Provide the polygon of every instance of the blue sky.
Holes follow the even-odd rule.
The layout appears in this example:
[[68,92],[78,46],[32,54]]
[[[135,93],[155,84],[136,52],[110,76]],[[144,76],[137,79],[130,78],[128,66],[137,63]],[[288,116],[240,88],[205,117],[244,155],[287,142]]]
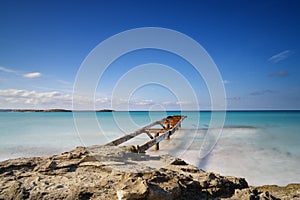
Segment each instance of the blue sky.
[[[204,47],[216,64],[222,76],[226,92],[227,109],[300,109],[300,38],[300,2],[295,0],[281,1],[237,1],[229,0],[197,1],[145,0],[115,1],[7,1],[1,0],[0,8],[0,108],[71,108],[73,84],[80,66],[86,57],[99,43],[116,34],[130,29],[142,27],[161,27],[175,30],[187,35],[195,40]],[[96,92],[96,108],[110,108],[113,94],[112,90],[124,74],[138,65],[149,63],[161,63],[169,66],[179,71],[190,83],[198,99],[200,109],[210,109],[209,94],[202,79],[194,73],[193,68],[185,61],[169,53],[156,50],[145,50],[123,56],[112,64],[100,83]],[[180,103],[171,90],[159,85],[149,84],[134,91],[128,105],[119,105],[113,108],[123,110],[128,107],[133,110],[177,109]],[[122,97],[118,97],[120,102],[122,102]],[[126,83],[121,86],[126,87]]]

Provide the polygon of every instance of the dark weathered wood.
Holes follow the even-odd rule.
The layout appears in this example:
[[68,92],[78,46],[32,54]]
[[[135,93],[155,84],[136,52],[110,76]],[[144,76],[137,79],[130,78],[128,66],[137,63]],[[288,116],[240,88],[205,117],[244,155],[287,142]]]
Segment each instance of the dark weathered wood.
[[146,130],[145,133],[150,137],[148,138],[153,139],[153,136],[149,133],[150,132]]
[[[154,144],[154,150],[159,150],[159,142],[158,142]],[[155,133],[154,137],[157,138],[159,137],[159,132]]]
[[[125,135],[111,142],[106,144],[107,145],[109,146],[122,144],[123,143],[143,133],[145,133],[152,139],[141,146],[137,146],[138,152],[144,152],[148,149],[154,145],[156,145],[156,150],[160,149],[159,148],[159,142],[166,138],[169,139],[171,135],[175,133],[176,129],[177,131],[180,126],[181,128],[181,122],[187,117],[185,116],[168,116],[168,117],[154,122],[130,134]],[[157,128],[151,128],[156,125],[161,125],[162,127],[161,129]],[[152,136],[151,133],[155,134],[155,137]]]

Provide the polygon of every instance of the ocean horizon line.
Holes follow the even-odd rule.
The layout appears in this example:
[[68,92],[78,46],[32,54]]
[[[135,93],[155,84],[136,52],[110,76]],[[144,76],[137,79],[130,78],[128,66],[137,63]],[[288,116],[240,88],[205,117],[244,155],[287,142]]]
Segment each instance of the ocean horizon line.
[[104,109],[86,110],[82,110],[62,109],[58,108],[52,109],[24,109],[20,108],[22,109],[0,109],[0,112],[46,112],[44,113],[51,112],[300,112],[300,109],[251,109],[237,109],[219,110],[210,110],[206,109],[200,110],[124,110]]

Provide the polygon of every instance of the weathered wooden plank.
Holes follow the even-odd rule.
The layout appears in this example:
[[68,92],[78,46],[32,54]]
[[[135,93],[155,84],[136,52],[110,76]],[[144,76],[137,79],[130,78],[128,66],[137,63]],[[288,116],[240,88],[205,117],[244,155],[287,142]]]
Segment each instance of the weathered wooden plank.
[[177,129],[181,126],[181,122],[187,117],[185,116],[181,116],[181,119],[177,121],[176,125],[170,129],[168,130],[167,130],[157,137],[151,140],[140,146],[137,146],[138,152],[141,153],[139,152],[144,152],[148,149],[154,145],[159,143],[160,142],[164,139],[169,137],[173,134],[174,134]]
[[148,149],[154,145],[158,143],[169,136],[171,132],[171,131],[168,130],[157,137],[151,140],[140,146],[137,146],[138,153],[144,152]]
[[[163,119],[156,121],[132,133],[125,135],[124,136],[112,141],[112,142],[107,143],[106,146],[111,146],[116,145],[116,146],[121,144],[139,135],[143,133],[150,133],[146,130],[156,125],[161,125],[162,127],[162,122],[166,120],[166,118],[163,118]],[[151,135],[149,136],[148,134],[149,138]]]

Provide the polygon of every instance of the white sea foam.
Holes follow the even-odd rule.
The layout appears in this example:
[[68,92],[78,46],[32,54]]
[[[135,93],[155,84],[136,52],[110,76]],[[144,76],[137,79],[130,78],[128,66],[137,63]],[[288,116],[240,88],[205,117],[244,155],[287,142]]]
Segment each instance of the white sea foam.
[[[200,149],[209,128],[210,116],[209,112],[201,113],[201,120],[199,120],[197,112],[185,112],[188,118],[183,121],[182,128],[173,135],[170,140],[165,140],[160,143],[160,151],[147,150],[149,154],[158,155],[167,153],[181,158],[190,163],[208,171],[213,171],[225,175],[245,177],[250,185],[276,184],[281,185],[295,182],[300,183],[300,150],[299,146],[300,136],[300,128],[298,124],[300,119],[300,112],[283,113],[279,112],[231,112],[227,114],[226,122],[221,136],[211,152],[204,159],[200,159]],[[97,114],[101,124],[102,131],[92,128],[89,116],[82,112],[85,128],[82,132],[76,133],[72,113],[0,113],[0,160],[11,158],[52,155],[71,150],[77,146],[104,144],[151,122],[165,117],[166,112],[155,112],[150,114],[146,112],[139,112],[130,114],[136,124],[128,123],[128,116],[122,112],[102,113]],[[149,140],[148,135],[144,134],[125,144],[142,144]],[[117,117],[122,127],[118,127],[114,121]],[[172,112],[167,115],[178,115],[178,112]],[[215,138],[211,140],[205,140],[213,142]]]
[[[229,128],[224,128],[222,135],[215,147],[204,159],[200,159],[199,154],[200,146],[205,134],[205,131],[199,131],[197,136],[192,144],[186,146],[166,145],[166,142],[162,142],[160,154],[169,153],[172,155],[180,157],[189,163],[199,167],[207,171],[211,171],[219,173],[223,175],[228,175],[242,177],[246,178],[249,184],[254,186],[269,184],[285,185],[289,183],[300,183],[300,168],[298,167],[300,163],[300,155],[298,151],[294,152],[286,151],[288,148],[277,147],[278,141],[263,141],[266,129],[255,128],[251,127],[239,127],[235,128],[231,127]],[[175,144],[177,139],[186,139],[180,138],[189,133],[181,131],[181,136],[177,136],[174,141]],[[153,151],[148,152],[153,154]]]

